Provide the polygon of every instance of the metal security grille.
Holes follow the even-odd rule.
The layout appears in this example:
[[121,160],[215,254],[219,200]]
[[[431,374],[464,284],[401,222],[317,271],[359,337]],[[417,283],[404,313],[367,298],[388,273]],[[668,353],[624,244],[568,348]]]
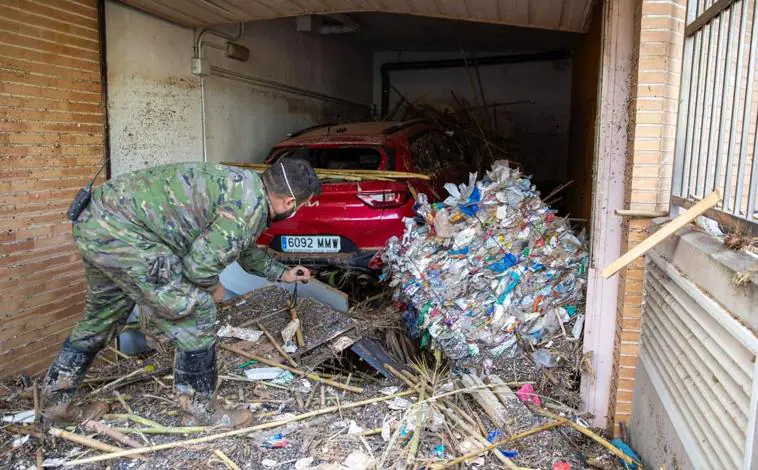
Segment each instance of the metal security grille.
[[756,126],[758,111],[758,87],[755,83],[756,57],[758,53],[758,28],[756,0],[689,0],[687,8],[680,102],[675,149],[675,156],[672,186],[672,205],[686,207],[718,188],[723,192],[723,201],[710,215],[743,231],[758,232],[758,215],[756,208],[758,173],[754,165],[757,151]]

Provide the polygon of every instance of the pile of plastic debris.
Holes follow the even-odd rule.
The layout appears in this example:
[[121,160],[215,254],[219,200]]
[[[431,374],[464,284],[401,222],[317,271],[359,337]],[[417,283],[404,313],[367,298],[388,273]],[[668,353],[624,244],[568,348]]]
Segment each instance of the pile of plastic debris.
[[475,363],[487,369],[497,366],[498,358],[511,358],[527,349],[538,366],[551,367],[552,355],[544,347],[550,346],[552,338],[579,340],[583,323],[582,305],[587,259],[583,238],[574,234],[567,220],[558,216],[540,199],[540,195],[529,179],[501,160],[479,182],[473,173],[467,186],[448,183],[445,187],[450,195],[444,202],[430,204],[423,193],[418,196],[416,210],[419,217],[406,220],[406,230],[402,239],[392,238],[384,251],[385,275],[389,277],[399,299],[409,305],[406,321],[412,334],[421,337],[422,344],[441,349],[446,356],[462,365]]

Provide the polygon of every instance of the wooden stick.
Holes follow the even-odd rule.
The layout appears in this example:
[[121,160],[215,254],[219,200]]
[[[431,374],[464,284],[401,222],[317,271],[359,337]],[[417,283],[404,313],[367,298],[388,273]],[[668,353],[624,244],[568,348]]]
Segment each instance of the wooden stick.
[[321,408],[324,408],[326,404],[325,401],[325,388],[326,387],[322,386],[320,388],[320,404]]
[[[408,179],[430,180],[429,176],[423,174],[407,172],[397,171],[367,170],[351,170],[329,169],[319,169],[313,169],[318,176],[334,176],[361,177],[365,179],[375,178]],[[270,166],[266,164],[241,162],[227,162],[223,165],[228,165],[254,169],[262,172]]]
[[153,428],[160,428],[164,427],[163,425],[154,421],[132,414],[107,414],[103,416],[103,419],[108,420],[121,420],[132,421],[139,424]]
[[130,414],[133,414],[133,410],[131,408],[126,402],[121,394],[116,390],[114,390],[114,394],[123,408]]
[[[509,430],[506,425],[505,418],[507,411],[494,394],[487,388],[483,388],[478,390],[470,392],[469,393],[482,408],[495,425],[499,428]],[[461,378],[464,385],[469,388],[484,385],[482,381],[474,375],[468,374],[463,374]]]
[[257,324],[258,329],[262,331],[269,341],[286,361],[293,367],[300,367],[287,353],[278,343],[275,339],[265,327],[260,323]]
[[50,428],[49,433],[55,437],[59,437],[78,444],[102,451],[115,453],[122,452],[130,452],[126,450],[107,444],[91,438],[62,430],[57,428]]
[[570,420],[566,420],[561,417],[543,409],[534,408],[534,411],[549,418],[559,420],[564,419],[566,425],[571,427],[582,434],[592,439],[607,449],[613,454],[624,461],[628,465],[636,464],[640,468],[642,468],[641,463],[636,461],[618,448],[602,437],[596,434],[589,429],[582,426]]
[[[461,428],[472,436],[482,445],[487,446],[489,442],[480,432],[466,423],[461,417],[451,410],[443,406],[440,406],[440,410]],[[498,449],[496,447],[492,449],[494,455],[505,465],[512,469],[517,469],[518,467]],[[482,453],[488,452],[486,450]]]
[[342,383],[322,378],[317,374],[290,367],[267,359],[257,355],[246,352],[236,347],[221,343],[218,345],[222,348],[247,358],[256,360],[267,365],[284,369],[298,375],[306,377],[314,381],[329,385],[333,387],[342,389],[357,393],[363,393],[363,388],[346,385],[342,384]]
[[91,392],[88,396],[92,396],[106,389],[126,380],[127,379],[132,377],[142,372],[146,372],[146,369],[144,367],[133,371],[113,381],[106,384],[95,390]]
[[39,427],[35,426],[25,426],[14,424],[9,424],[2,427],[1,429],[7,432],[14,433],[12,434],[27,435],[33,437],[39,440],[44,439],[44,435],[39,431]]
[[[416,415],[416,426],[410,443],[408,447],[408,454],[406,458],[406,464],[412,468],[418,451],[422,431],[425,427],[426,423],[423,406],[419,406]],[[418,390],[419,398],[419,402],[423,402],[425,398],[425,388],[420,386]]]
[[496,442],[487,445],[483,448],[464,455],[452,460],[440,464],[432,465],[432,469],[439,470],[448,468],[476,457],[497,448],[502,445],[521,439],[530,435],[556,427],[563,424],[566,424],[567,420],[561,418],[561,420],[549,423],[533,428],[529,430]]
[[220,450],[216,449],[213,452],[224,464],[229,470],[240,470],[240,467],[227,456]]
[[646,218],[656,218],[668,216],[668,212],[662,211],[645,211],[641,210],[621,209],[617,209],[613,212],[618,216],[623,217]]
[[115,353],[117,356],[127,360],[131,359],[131,357],[125,354],[113,347],[109,346],[108,345],[107,349]]
[[[216,434],[192,439],[136,449],[124,450],[107,454],[66,462],[63,466],[72,466],[126,457],[179,447],[200,444],[230,437],[248,434],[252,432],[279,427],[287,424],[330,413],[337,411],[339,407],[333,406],[293,416],[289,418]],[[395,398],[411,395],[415,391],[407,391],[387,396],[383,396],[341,405],[342,409],[348,409],[362,407],[374,403],[391,400]]]
[[306,344],[304,338],[301,325],[296,305],[292,305],[289,309],[291,318],[293,321],[297,320],[297,327],[295,333],[296,341],[299,348],[304,348]]
[[204,427],[160,427],[142,428],[138,429],[134,428],[114,428],[121,432],[134,433],[138,434],[142,433],[147,434],[187,434],[207,432],[214,429],[213,427]]
[[41,446],[37,448],[36,455],[36,470],[43,470],[44,455],[43,454],[43,449]]
[[97,421],[88,420],[83,423],[84,427],[93,431],[107,436],[122,444],[132,448],[139,448],[144,446],[130,438],[121,432]]
[[41,408],[39,392],[39,385],[36,380],[33,384],[33,400],[35,413],[34,422],[39,423],[41,419]]
[[716,205],[721,199],[721,191],[717,189],[708,196],[697,203],[674,219],[664,225],[658,230],[650,236],[604,268],[601,274],[606,279],[612,276],[632,262],[637,258],[643,255],[667,238]]

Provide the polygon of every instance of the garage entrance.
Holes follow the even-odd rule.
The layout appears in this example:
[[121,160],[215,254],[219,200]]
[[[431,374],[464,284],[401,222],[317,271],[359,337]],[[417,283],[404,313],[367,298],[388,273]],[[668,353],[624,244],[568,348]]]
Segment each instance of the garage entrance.
[[[593,177],[600,80],[602,4],[591,7],[591,2],[514,2],[513,8],[478,11],[462,2],[444,2],[435,13],[416,5],[388,10],[374,5],[357,11],[320,2],[321,6],[307,11],[240,8],[229,2],[190,2],[193,7],[172,8],[168,2],[124,2],[172,22],[171,26],[118,4],[108,4],[108,75],[110,99],[125,106],[111,106],[110,120],[113,169],[116,174],[149,164],[196,159],[219,162],[262,162],[288,134],[313,125],[371,120],[404,121],[421,117],[469,123],[464,131],[481,146],[465,158],[481,160],[507,158],[522,168],[544,196],[553,193],[550,204],[562,216],[569,217],[576,232],[585,231],[589,244],[593,244],[593,198],[599,181]],[[149,31],[162,31],[157,35],[133,35],[135,15]],[[148,149],[142,136],[157,133],[160,137]],[[161,112],[166,109],[182,109],[180,121]],[[600,398],[593,412],[604,417],[606,403]],[[150,69],[150,74],[134,74],[136,67]],[[603,370],[609,372],[612,358],[606,357]],[[216,25],[213,32],[201,28]]]

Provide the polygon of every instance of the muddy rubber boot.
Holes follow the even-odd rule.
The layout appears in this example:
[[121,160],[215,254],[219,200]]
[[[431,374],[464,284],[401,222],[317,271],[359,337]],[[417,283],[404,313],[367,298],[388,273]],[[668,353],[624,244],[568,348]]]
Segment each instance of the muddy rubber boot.
[[82,351],[74,347],[67,339],[58,355],[49,369],[42,385],[42,395],[41,399],[43,424],[57,426],[68,424],[76,424],[88,419],[98,419],[109,411],[109,406],[102,402],[95,402],[84,404],[72,404],[73,399],[89,366],[93,361],[98,351]]
[[253,414],[247,410],[226,410],[213,399],[217,379],[216,358],[216,349],[215,344],[209,348],[189,351],[176,351],[174,376],[175,386],[180,395],[179,402],[184,413],[183,422],[184,426],[216,426],[228,428],[238,428],[247,426],[252,422]]

